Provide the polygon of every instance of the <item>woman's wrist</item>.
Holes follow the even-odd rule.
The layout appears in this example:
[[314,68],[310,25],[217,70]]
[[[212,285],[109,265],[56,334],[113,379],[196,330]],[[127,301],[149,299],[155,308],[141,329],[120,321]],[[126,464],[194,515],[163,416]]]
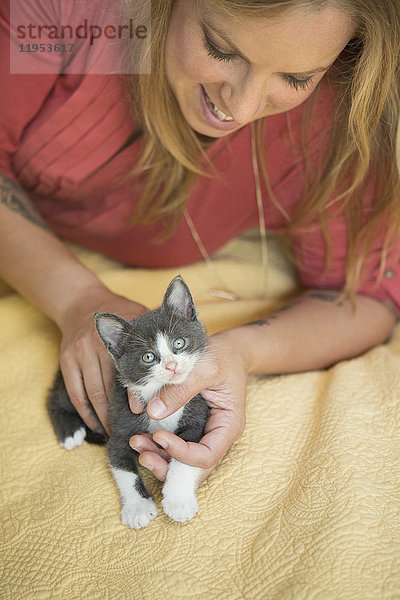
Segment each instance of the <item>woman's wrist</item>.
[[229,349],[230,354],[243,365],[244,370],[247,375],[253,373],[253,369],[256,362],[256,340],[253,332],[250,327],[240,326],[216,333],[213,337],[216,341],[221,340]]
[[361,295],[356,296],[355,309],[349,300],[337,302],[341,292],[317,290],[308,290],[277,312],[257,321],[217,334],[225,336],[225,343],[229,345],[233,356],[238,354],[248,373],[267,375],[281,373],[288,373],[325,368],[341,360],[351,358],[386,340],[396,320],[391,310],[378,300]]
[[76,289],[70,292],[67,298],[57,308],[54,315],[54,319],[59,328],[62,330],[68,326],[74,314],[78,313],[87,314],[96,312],[102,310],[106,310],[106,305],[110,304],[111,300],[115,295],[98,279],[89,277],[87,282]]
[[141,304],[113,292],[108,288],[98,279],[95,279],[80,288],[78,293],[71,295],[69,302],[65,304],[64,309],[59,311],[55,321],[61,330],[69,329],[71,322],[80,317],[84,318],[91,317],[97,312],[107,312],[114,313],[128,320],[134,319],[148,310],[146,307]]

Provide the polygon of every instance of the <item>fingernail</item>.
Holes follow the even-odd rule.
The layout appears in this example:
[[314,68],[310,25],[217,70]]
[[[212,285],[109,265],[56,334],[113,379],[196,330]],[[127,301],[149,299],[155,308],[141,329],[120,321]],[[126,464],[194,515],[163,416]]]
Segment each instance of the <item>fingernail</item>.
[[130,447],[134,450],[140,453],[143,450],[140,444],[141,443],[137,444],[137,440],[135,440],[135,436],[134,436],[130,439],[129,443]]
[[150,406],[150,413],[156,418],[160,418],[164,417],[167,413],[167,411],[166,407],[160,398],[156,398],[151,401]]
[[130,410],[133,412],[138,414],[143,411],[144,407],[143,403],[139,395],[128,395]]
[[150,471],[153,471],[153,467],[151,463],[146,460],[148,459],[140,457],[139,456],[139,461],[142,466],[146,468]]
[[106,435],[106,432],[104,428],[100,427],[95,429],[94,428],[94,432],[97,434],[102,435]]
[[166,449],[168,446],[168,444],[166,440],[162,438],[156,440],[153,438],[156,443],[162,447],[164,449]]
[[131,448],[137,452],[140,453],[142,452],[143,448],[139,446],[135,445],[132,445],[131,443]]

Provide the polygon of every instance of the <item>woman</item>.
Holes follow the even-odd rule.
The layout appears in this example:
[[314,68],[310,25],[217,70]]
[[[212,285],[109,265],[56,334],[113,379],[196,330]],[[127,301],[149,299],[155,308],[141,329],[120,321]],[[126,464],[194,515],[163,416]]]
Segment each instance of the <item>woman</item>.
[[[400,311],[399,179],[395,161],[395,138],[399,112],[400,18],[396,0],[283,0],[165,0],[152,2],[152,74],[129,78],[133,124],[122,110],[125,89],[119,77],[3,75],[1,156],[2,188],[0,247],[1,276],[57,323],[62,333],[60,362],[70,398],[87,424],[94,429],[107,428],[107,392],[111,375],[111,364],[94,331],[91,315],[100,309],[133,318],[146,308],[112,293],[75,259],[55,234],[106,253],[133,266],[169,266],[200,259],[202,244],[210,254],[230,238],[262,220],[263,207],[253,199],[262,192],[268,229],[287,233],[303,284],[308,288],[295,303],[271,319],[212,335],[205,360],[194,371],[190,381],[152,401],[146,409],[153,418],[166,417],[200,391],[213,409],[201,444],[187,444],[166,431],[131,438],[131,445],[141,453],[140,462],[161,479],[165,478],[168,455],[203,469],[206,477],[244,428],[247,374],[283,373],[322,368],[358,354],[387,338]],[[2,15],[1,55],[8,53],[7,17]],[[141,412],[140,399],[130,398],[131,410]],[[257,165],[263,173],[261,185],[257,178]],[[121,179],[131,169],[131,180]]]

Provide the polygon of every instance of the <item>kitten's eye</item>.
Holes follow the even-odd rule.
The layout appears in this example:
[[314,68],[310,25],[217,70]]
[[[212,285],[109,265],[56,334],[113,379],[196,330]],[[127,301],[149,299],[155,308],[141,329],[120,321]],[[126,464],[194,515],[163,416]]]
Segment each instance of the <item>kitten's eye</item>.
[[177,338],[173,343],[173,349],[176,350],[180,350],[184,348],[186,344],[186,342],[184,338]]
[[155,361],[155,355],[151,352],[146,352],[142,357],[143,362],[144,362],[147,364],[149,364]]

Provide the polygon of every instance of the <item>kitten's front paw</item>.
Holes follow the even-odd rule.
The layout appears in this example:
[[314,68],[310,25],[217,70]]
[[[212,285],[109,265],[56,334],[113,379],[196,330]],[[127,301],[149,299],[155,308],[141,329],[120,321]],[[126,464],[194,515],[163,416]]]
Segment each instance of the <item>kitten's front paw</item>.
[[184,523],[192,519],[198,511],[199,508],[197,498],[193,495],[183,499],[172,498],[165,496],[162,501],[162,506],[165,513],[173,520],[179,522]]
[[158,514],[157,508],[152,498],[142,498],[136,502],[127,504],[122,507],[121,514],[122,524],[135,529],[139,529],[147,526]]

